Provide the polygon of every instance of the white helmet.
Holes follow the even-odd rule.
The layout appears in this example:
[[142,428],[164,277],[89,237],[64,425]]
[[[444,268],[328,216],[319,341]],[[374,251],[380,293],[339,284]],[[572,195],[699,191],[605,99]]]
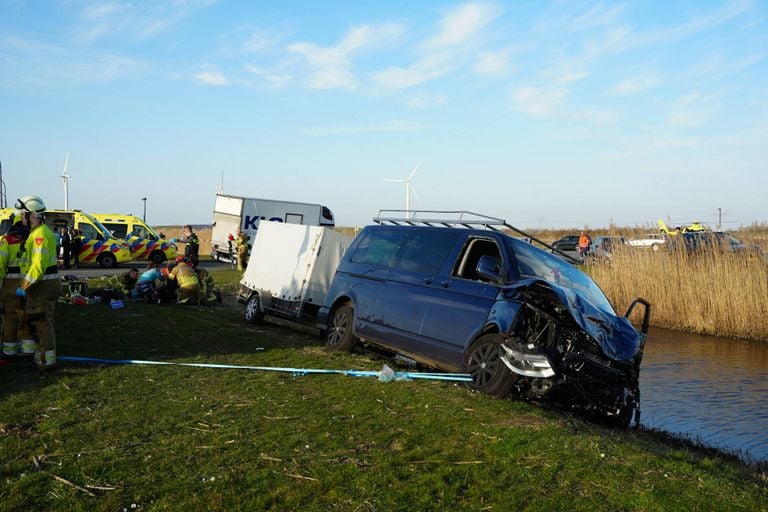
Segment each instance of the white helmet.
[[16,208],[23,212],[28,212],[38,216],[43,215],[47,209],[45,204],[40,197],[33,195],[27,195],[18,200],[17,198]]

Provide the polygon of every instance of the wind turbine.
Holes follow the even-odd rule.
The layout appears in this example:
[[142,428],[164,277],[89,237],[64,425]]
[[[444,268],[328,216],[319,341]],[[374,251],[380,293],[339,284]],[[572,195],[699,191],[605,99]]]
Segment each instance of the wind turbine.
[[415,189],[411,184],[411,181],[415,175],[421,163],[420,161],[414,168],[407,179],[386,179],[383,181],[401,183],[405,183],[406,197],[406,217],[411,217],[410,200],[411,192],[420,203],[420,199]]
[[67,174],[68,168],[69,152],[66,157],[63,171],[61,176],[63,181],[64,189],[64,209],[69,211],[68,204],[68,183],[71,176]]

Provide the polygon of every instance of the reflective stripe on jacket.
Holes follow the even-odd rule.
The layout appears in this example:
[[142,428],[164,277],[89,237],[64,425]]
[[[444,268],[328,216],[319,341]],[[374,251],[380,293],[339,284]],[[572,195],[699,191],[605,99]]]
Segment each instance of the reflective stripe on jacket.
[[39,281],[46,279],[58,279],[56,247],[56,241],[53,233],[47,225],[40,225],[31,230],[24,246],[25,248],[21,261],[21,272],[24,276],[21,283],[21,288],[25,290]]

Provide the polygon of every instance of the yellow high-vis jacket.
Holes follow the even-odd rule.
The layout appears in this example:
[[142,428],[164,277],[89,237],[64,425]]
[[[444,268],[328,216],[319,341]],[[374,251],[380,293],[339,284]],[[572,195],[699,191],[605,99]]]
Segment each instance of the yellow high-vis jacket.
[[59,279],[57,268],[56,239],[50,228],[46,225],[39,225],[31,230],[24,247],[20,268],[23,277],[20,287],[25,290],[36,283],[42,280],[53,279]]

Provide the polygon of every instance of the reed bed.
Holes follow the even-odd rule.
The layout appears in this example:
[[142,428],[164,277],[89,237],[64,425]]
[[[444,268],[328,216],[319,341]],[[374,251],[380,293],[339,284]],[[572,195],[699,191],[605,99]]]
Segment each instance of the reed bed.
[[706,334],[768,341],[768,261],[765,257],[716,251],[699,254],[689,254],[684,251],[663,251],[655,252],[622,246],[614,254],[612,260],[588,266],[587,271],[621,313],[635,297],[641,296],[652,303],[652,325]]

